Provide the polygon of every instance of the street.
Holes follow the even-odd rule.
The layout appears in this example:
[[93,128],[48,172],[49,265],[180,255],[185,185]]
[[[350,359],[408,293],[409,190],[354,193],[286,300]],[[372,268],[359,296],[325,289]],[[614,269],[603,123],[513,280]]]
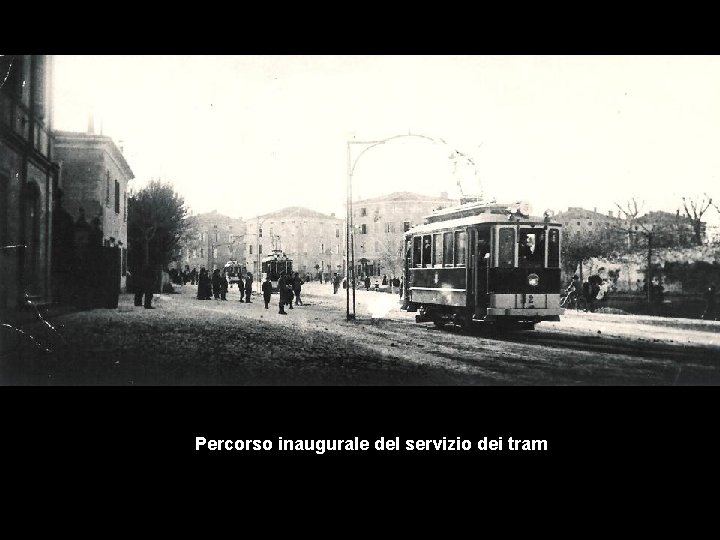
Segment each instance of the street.
[[196,285],[175,286],[176,293],[155,295],[153,311],[133,306],[132,294],[121,294],[119,308],[50,314],[48,321],[58,329],[58,335],[39,323],[24,328],[53,352],[40,354],[30,345],[12,347],[5,331],[0,382],[4,384],[70,385],[714,385],[720,383],[720,322],[569,311],[556,323],[539,323],[534,330],[501,334],[480,330],[465,334],[458,329],[414,323],[414,313],[401,312],[398,294],[360,290],[356,291],[356,321],[346,321],[346,294],[342,288],[334,295],[330,284],[308,283],[303,288],[303,304],[280,316],[275,293],[268,311],[256,291],[251,304],[240,303],[237,288],[230,288],[227,301],[195,299]]

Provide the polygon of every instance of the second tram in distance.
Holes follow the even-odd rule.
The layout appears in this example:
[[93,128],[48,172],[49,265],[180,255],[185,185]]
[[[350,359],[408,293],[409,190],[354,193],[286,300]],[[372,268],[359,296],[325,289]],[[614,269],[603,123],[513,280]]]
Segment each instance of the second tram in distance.
[[273,293],[278,291],[278,282],[281,272],[285,272],[287,276],[291,276],[293,271],[292,265],[293,261],[285,253],[280,250],[273,250],[271,254],[261,259],[262,277],[262,282],[264,282],[269,274],[272,285],[272,291]]
[[451,322],[466,329],[476,322],[489,323],[498,326],[517,326],[530,329],[539,321],[558,321],[564,310],[560,307],[561,279],[560,240],[561,225],[546,217],[531,217],[521,212],[521,207],[510,208],[506,205],[473,203],[441,210],[426,218],[426,223],[415,227],[405,233],[405,290],[407,311],[417,312],[416,322],[432,321],[439,327]]

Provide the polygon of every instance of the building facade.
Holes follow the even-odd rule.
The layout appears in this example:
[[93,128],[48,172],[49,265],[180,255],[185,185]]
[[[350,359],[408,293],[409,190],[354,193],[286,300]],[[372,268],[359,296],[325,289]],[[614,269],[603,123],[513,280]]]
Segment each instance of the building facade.
[[609,226],[615,226],[621,224],[621,220],[610,210],[607,214],[598,213],[596,208],[593,210],[589,210],[579,207],[569,207],[567,211],[555,213],[553,219],[563,225],[563,234],[567,236],[582,235],[586,235],[591,232],[598,231]]
[[222,269],[229,260],[237,260],[241,266],[247,266],[245,235],[245,222],[239,218],[233,218],[214,211],[208,213],[194,215],[190,219],[192,223],[191,230],[183,241],[178,246],[177,271],[183,271],[187,265],[190,270],[195,269],[199,271],[203,266],[211,272],[217,268]]
[[354,251],[355,271],[358,276],[378,276],[385,275],[389,277],[400,276],[402,269],[404,232],[416,225],[422,224],[425,216],[429,215],[435,210],[457,205],[460,201],[447,198],[448,194],[443,191],[438,198],[409,192],[396,192],[388,195],[353,202]]
[[293,269],[303,276],[308,276],[326,279],[335,272],[340,273],[344,272],[345,256],[345,230],[344,221],[333,214],[328,215],[301,207],[290,207],[274,212],[248,219],[246,223],[247,252],[248,269],[252,268],[258,276],[258,261],[276,249],[283,251],[287,256],[293,259]]
[[89,234],[90,238],[104,246],[120,248],[121,287],[125,289],[127,272],[127,253],[128,183],[135,177],[122,153],[110,137],[93,133],[92,124],[87,133],[82,133],[59,131],[54,132],[55,140],[55,157],[60,167],[59,187],[62,191],[62,206],[77,225],[83,225],[85,220],[92,230],[100,227],[97,235]]
[[51,301],[51,266],[53,195],[58,179],[58,168],[53,159],[53,140],[51,128],[52,106],[52,57],[45,55],[2,55],[0,59],[0,79],[4,81],[0,89],[0,310],[12,309],[24,304],[25,293],[35,302]]

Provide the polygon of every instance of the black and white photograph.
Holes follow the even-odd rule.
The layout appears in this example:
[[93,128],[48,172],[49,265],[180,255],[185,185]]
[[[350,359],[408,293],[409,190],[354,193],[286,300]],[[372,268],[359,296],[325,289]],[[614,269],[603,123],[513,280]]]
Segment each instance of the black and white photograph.
[[215,55],[211,56],[3,55],[0,59],[2,140],[0,159],[0,381],[3,385],[222,386],[532,386],[717,385],[720,381],[720,329],[717,288],[720,283],[720,101],[720,58],[716,56],[528,55]]

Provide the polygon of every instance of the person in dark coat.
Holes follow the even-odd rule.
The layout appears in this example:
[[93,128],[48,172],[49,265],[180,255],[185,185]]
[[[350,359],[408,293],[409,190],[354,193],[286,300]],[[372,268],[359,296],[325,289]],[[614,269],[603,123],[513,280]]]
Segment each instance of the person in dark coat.
[[304,283],[299,276],[298,272],[295,272],[292,282],[292,286],[293,292],[295,296],[295,301],[296,305],[303,305],[300,297],[301,293],[302,286]]
[[221,283],[220,272],[218,268],[213,271],[211,282],[212,288],[212,294],[215,300],[220,299],[220,293]]
[[195,285],[198,277],[198,273],[195,267],[190,273],[191,285]]
[[210,298],[209,293],[210,285],[209,281],[209,277],[205,268],[201,267],[198,277],[198,288],[197,299],[205,300]]
[[265,305],[265,309],[268,309],[271,298],[272,290],[272,284],[269,274],[266,277],[266,281],[262,283],[262,291]]
[[715,297],[716,295],[716,288],[714,283],[711,283],[704,293],[706,305],[705,304],[705,309],[700,319],[707,320],[717,320],[716,301]]
[[220,277],[220,296],[221,300],[226,301],[227,299],[226,297],[228,289],[228,281],[224,269]]
[[155,309],[152,305],[152,301],[154,289],[155,281],[155,273],[150,265],[146,265],[143,269],[142,274],[142,285],[144,293],[144,309]]
[[285,271],[281,271],[278,282],[279,300],[278,304],[279,308],[279,314],[287,314],[284,309],[284,307],[287,302],[287,281]]
[[370,285],[370,280],[369,276],[366,276],[364,280],[364,284],[367,291],[369,291]]
[[[245,303],[251,303],[250,296],[251,298],[253,276],[248,271],[244,285],[245,295]],[[241,292],[242,295],[242,289]],[[240,288],[240,283],[239,286]]]
[[333,283],[333,288],[334,294],[337,294],[340,284],[340,276],[336,273],[334,274]]

